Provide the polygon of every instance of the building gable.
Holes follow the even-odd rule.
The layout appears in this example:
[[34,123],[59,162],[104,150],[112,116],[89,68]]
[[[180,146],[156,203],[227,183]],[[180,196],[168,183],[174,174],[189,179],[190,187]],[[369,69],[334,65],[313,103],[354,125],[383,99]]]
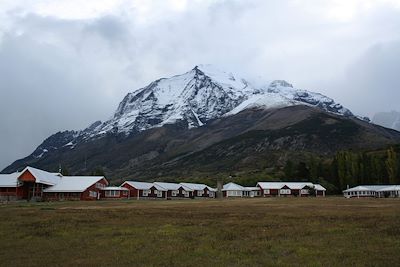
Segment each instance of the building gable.
[[19,181],[28,182],[36,182],[36,178],[34,176],[29,170],[26,170],[18,177]]

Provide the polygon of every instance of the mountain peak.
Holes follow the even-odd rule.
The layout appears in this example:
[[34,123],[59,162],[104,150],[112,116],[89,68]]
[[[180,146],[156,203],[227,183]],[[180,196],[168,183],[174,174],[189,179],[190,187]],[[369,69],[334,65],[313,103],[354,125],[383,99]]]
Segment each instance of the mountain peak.
[[119,105],[112,118],[102,123],[97,122],[81,132],[79,138],[84,140],[101,137],[106,134],[121,134],[125,136],[168,124],[173,124],[178,122],[186,124],[188,128],[199,127],[214,119],[229,116],[251,108],[267,109],[298,105],[305,105],[317,108],[328,112],[346,116],[352,116],[351,112],[330,98],[317,93],[294,88],[293,85],[283,80],[275,80],[260,86],[230,72],[225,71],[213,65],[207,64],[201,64],[195,66],[191,71],[178,75],[153,81],[147,86],[127,94]]
[[152,128],[181,121],[186,123],[189,128],[202,126],[210,120],[238,113],[245,109],[257,107],[267,109],[295,105],[306,105],[315,107],[329,112],[352,117],[352,113],[333,100],[320,94],[294,88],[293,85],[283,80],[274,80],[266,86],[260,86],[230,72],[225,71],[215,65],[207,64],[198,64],[190,71],[183,74],[157,80],[145,87],[128,94],[119,105],[112,119],[94,127],[92,132],[87,136],[91,137],[101,135],[109,132],[114,133],[122,133],[126,135]]

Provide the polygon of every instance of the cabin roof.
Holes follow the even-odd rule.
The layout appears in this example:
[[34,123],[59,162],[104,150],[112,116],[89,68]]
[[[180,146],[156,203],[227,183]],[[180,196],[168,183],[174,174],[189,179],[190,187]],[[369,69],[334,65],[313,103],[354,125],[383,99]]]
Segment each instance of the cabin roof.
[[9,174],[0,174],[0,187],[17,187],[18,183],[18,176],[21,174],[17,172]]
[[192,183],[188,183],[182,182],[183,183],[179,183],[182,185],[193,190],[203,190],[207,189],[212,192],[216,192],[217,191],[216,189],[209,186],[205,184]]
[[326,191],[326,189],[322,186],[319,184],[314,184],[310,182],[258,182],[257,185],[261,187],[263,189],[280,189],[286,186],[290,189],[294,190],[298,190],[302,189],[306,187],[312,187],[319,191]]
[[326,188],[319,184],[314,184],[314,186],[315,190],[322,191],[326,191]]
[[27,171],[28,171],[34,176],[36,181],[34,182],[48,185],[57,185],[61,178],[61,175],[58,173],[51,173],[46,171],[31,167],[27,166],[21,173],[20,171],[18,178],[24,173]]
[[360,185],[358,186],[344,190],[342,191],[345,192],[349,192],[366,191],[377,191],[384,188],[390,187],[392,185]]
[[392,185],[390,186],[389,186],[376,190],[381,192],[386,191],[400,191],[400,185]]
[[155,182],[152,184],[159,186],[168,190],[178,190],[182,187],[185,191],[193,191],[193,189],[187,187],[181,184],[174,183],[160,182]]
[[127,184],[139,190],[148,190],[152,187],[154,186],[153,183],[146,182],[132,181],[126,181],[120,186]]
[[222,191],[249,191],[244,187],[242,186],[232,182],[225,184],[223,187]]
[[94,184],[106,178],[103,176],[64,176],[60,179],[59,183],[44,190],[42,191],[47,193],[56,192],[82,192]]

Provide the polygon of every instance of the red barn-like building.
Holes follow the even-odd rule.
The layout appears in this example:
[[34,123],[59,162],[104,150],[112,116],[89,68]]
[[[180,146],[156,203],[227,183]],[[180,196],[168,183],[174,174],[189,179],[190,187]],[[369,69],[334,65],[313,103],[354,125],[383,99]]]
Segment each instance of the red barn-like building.
[[167,199],[173,199],[182,198],[184,199],[189,198],[193,198],[193,190],[183,185],[175,183],[159,182],[155,182],[154,185],[167,190]]
[[100,194],[100,190],[108,185],[108,182],[105,177],[99,176],[63,176],[58,173],[52,173],[31,167],[27,167],[21,172],[5,175],[0,175],[0,199],[12,200],[16,199],[37,200],[94,200],[99,198]]
[[180,185],[184,185],[183,186],[192,190],[193,190],[193,197],[196,198],[215,198],[216,192],[217,190],[208,186],[204,184],[190,183],[180,183]]
[[308,182],[260,182],[256,184],[261,190],[261,196],[267,197],[271,197],[275,196],[279,197],[298,196],[302,197],[306,196],[310,196],[310,190],[314,188],[315,196],[325,196],[326,189],[319,184],[315,184]]
[[141,199],[149,199],[147,198],[156,199],[166,199],[167,197],[167,190],[161,186],[155,185],[152,183],[144,182],[130,181],[126,181],[120,186],[129,189],[129,192],[130,198]]
[[57,185],[48,188],[43,190],[43,199],[48,201],[61,200],[95,200],[100,199],[103,187],[104,188],[108,185],[108,181],[102,176],[63,176]]

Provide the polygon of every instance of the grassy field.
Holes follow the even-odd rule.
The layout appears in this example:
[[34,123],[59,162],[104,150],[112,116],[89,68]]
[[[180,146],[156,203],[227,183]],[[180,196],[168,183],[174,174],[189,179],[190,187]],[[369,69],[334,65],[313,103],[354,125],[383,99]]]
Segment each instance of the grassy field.
[[392,199],[346,199],[333,197],[323,198],[286,199],[282,198],[262,199],[163,201],[85,202],[78,202],[23,204],[0,204],[0,266],[6,266],[270,266],[342,266],[346,265],[367,266],[400,266],[400,200]]

